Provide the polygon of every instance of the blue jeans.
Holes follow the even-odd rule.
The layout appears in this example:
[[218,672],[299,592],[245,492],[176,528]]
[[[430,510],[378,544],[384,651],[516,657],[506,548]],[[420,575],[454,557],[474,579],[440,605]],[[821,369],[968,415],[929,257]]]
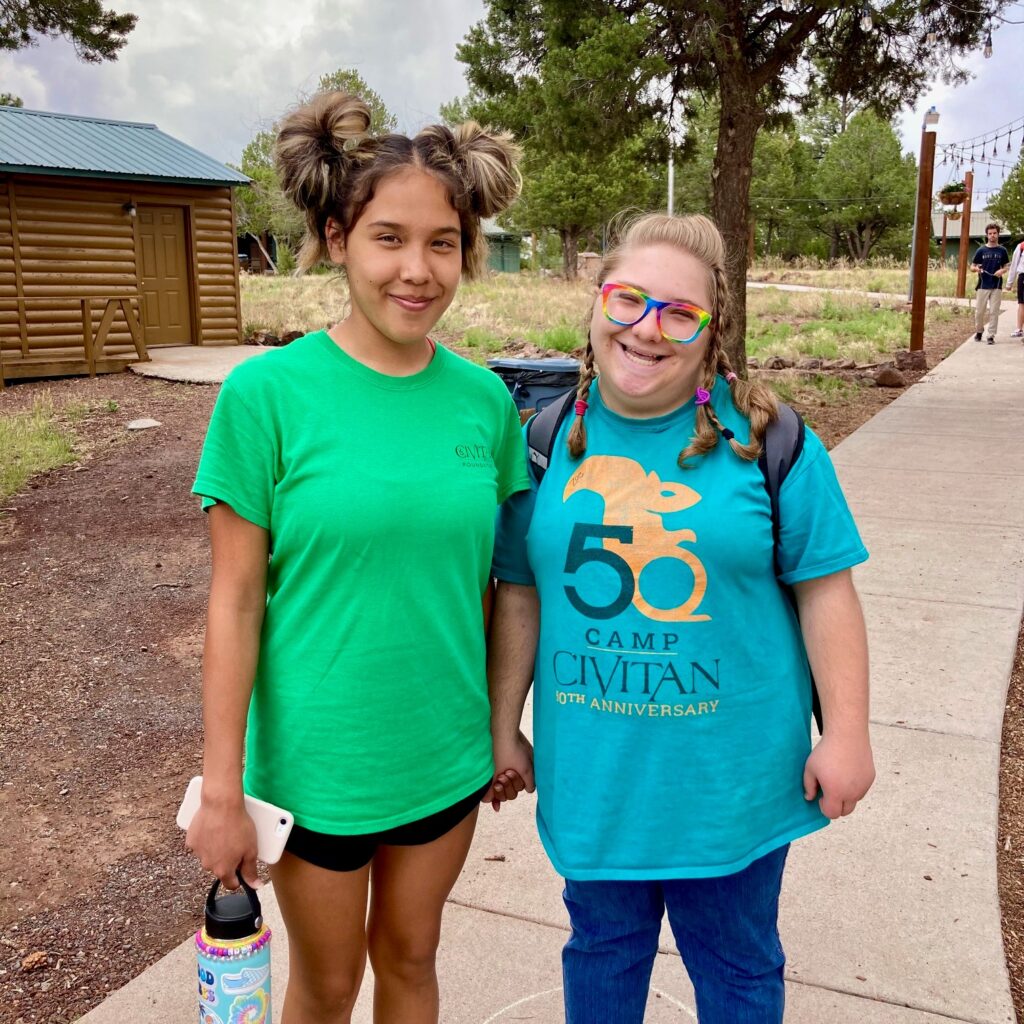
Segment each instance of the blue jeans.
[[784,1008],[784,956],[777,930],[778,901],[788,844],[760,858],[742,871],[724,877],[654,881],[566,881],[564,897],[573,930],[562,954],[566,1024],[642,1024],[663,915],[666,910],[679,952],[694,987],[699,1024],[782,1024]]

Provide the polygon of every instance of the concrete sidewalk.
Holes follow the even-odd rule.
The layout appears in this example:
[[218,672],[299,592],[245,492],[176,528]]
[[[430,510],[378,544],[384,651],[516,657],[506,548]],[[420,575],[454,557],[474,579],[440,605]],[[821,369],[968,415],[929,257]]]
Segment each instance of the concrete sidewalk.
[[[1014,1020],[1002,950],[995,863],[1001,718],[1024,597],[1024,348],[1009,336],[1013,318],[1007,310],[995,347],[969,342],[832,452],[872,558],[855,572],[868,620],[872,654],[873,730],[879,781],[854,815],[793,846],[783,896],[781,927],[788,958],[788,1024],[1003,1024]],[[559,951],[568,931],[560,884],[534,835],[532,800],[520,799],[497,815],[483,809],[473,848],[450,902],[440,956],[442,1019],[447,1024],[492,1024],[516,1020],[552,1024],[562,1020]],[[171,1024],[195,1020],[194,958],[189,940],[81,1020],[90,1024],[156,1019]],[[691,991],[667,929],[655,971],[647,1021],[695,1021]],[[274,1004],[279,1009],[287,977],[287,944],[280,926],[274,940]],[[369,1024],[372,981],[368,974],[353,1021]],[[279,922],[271,891],[263,891],[270,923]]]

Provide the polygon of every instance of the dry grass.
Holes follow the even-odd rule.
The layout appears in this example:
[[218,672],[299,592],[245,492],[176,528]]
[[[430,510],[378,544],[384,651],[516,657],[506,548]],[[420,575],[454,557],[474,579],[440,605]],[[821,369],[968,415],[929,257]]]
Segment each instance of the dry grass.
[[[815,260],[788,262],[777,260],[761,261],[751,267],[748,276],[750,281],[796,284],[856,291],[876,292],[904,296],[908,295],[909,279],[909,266],[905,264],[885,259],[862,266],[842,261],[834,265],[826,266]],[[928,271],[928,295],[933,296],[955,296],[956,271],[933,263]],[[968,288],[972,287],[973,275],[968,274]]]
[[340,275],[315,274],[301,277],[242,275],[241,280],[243,335],[247,339],[257,331],[267,331],[278,335],[290,330],[312,331],[330,326],[344,318],[348,296],[347,286]]
[[[539,347],[569,351],[583,343],[582,323],[592,285],[524,274],[501,274],[463,285],[433,334],[442,342],[483,352],[498,351],[513,342],[527,341]],[[315,275],[300,278],[242,275],[242,302],[244,333],[247,338],[260,329],[277,335],[290,330],[312,331],[331,325],[344,317],[348,298],[347,284],[340,275]]]
[[[572,352],[585,344],[584,321],[589,312],[594,285],[523,273],[492,275],[481,281],[464,284],[433,333],[438,340],[479,361],[499,352]],[[873,363],[909,343],[909,314],[900,303],[881,302],[853,293],[816,293],[788,292],[768,288],[749,291],[747,349],[750,356],[853,358],[859,363]],[[345,280],[338,275],[314,275],[301,278],[242,276],[243,319],[247,336],[260,329],[277,334],[290,330],[310,331],[333,324],[345,316],[348,296]],[[958,316],[956,309],[936,308],[928,311],[929,324]]]

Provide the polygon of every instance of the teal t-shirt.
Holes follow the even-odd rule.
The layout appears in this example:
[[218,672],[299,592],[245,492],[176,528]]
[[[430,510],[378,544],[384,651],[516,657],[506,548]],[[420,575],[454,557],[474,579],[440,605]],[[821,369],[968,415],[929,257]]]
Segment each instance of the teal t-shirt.
[[[534,739],[540,837],[557,871],[575,880],[707,877],[734,873],[773,849],[827,824],[816,803],[803,799],[802,772],[810,748],[810,676],[798,622],[774,571],[770,503],[758,465],[739,458],[721,438],[713,450],[680,470],[676,458],[694,432],[694,402],[653,420],[625,419],[605,407],[595,384],[586,416],[587,450],[580,461],[571,460],[565,444],[571,417],[563,424],[541,487],[513,496],[501,509],[493,570],[500,580],[537,586],[542,616],[534,680]],[[828,456],[818,438],[808,429],[803,450],[780,490],[780,580],[790,584],[843,570],[867,558]],[[717,416],[745,442],[750,424],[735,408],[726,382],[719,380],[711,396]]]
[[213,412],[194,487],[206,506],[218,500],[270,533],[267,603],[247,728],[245,792],[293,811],[297,824],[328,834],[361,834],[401,825],[445,808],[486,783],[492,770],[481,601],[492,553],[496,504],[528,485],[518,414],[501,378],[439,346],[426,369],[407,378],[382,375],[350,357],[323,331],[240,365],[226,379]]

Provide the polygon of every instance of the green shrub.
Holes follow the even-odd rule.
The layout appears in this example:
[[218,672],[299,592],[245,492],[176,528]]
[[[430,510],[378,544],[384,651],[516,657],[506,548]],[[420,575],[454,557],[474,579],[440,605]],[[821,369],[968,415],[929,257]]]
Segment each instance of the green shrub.
[[290,275],[297,267],[297,260],[294,252],[286,243],[278,242],[276,267],[279,275]]

